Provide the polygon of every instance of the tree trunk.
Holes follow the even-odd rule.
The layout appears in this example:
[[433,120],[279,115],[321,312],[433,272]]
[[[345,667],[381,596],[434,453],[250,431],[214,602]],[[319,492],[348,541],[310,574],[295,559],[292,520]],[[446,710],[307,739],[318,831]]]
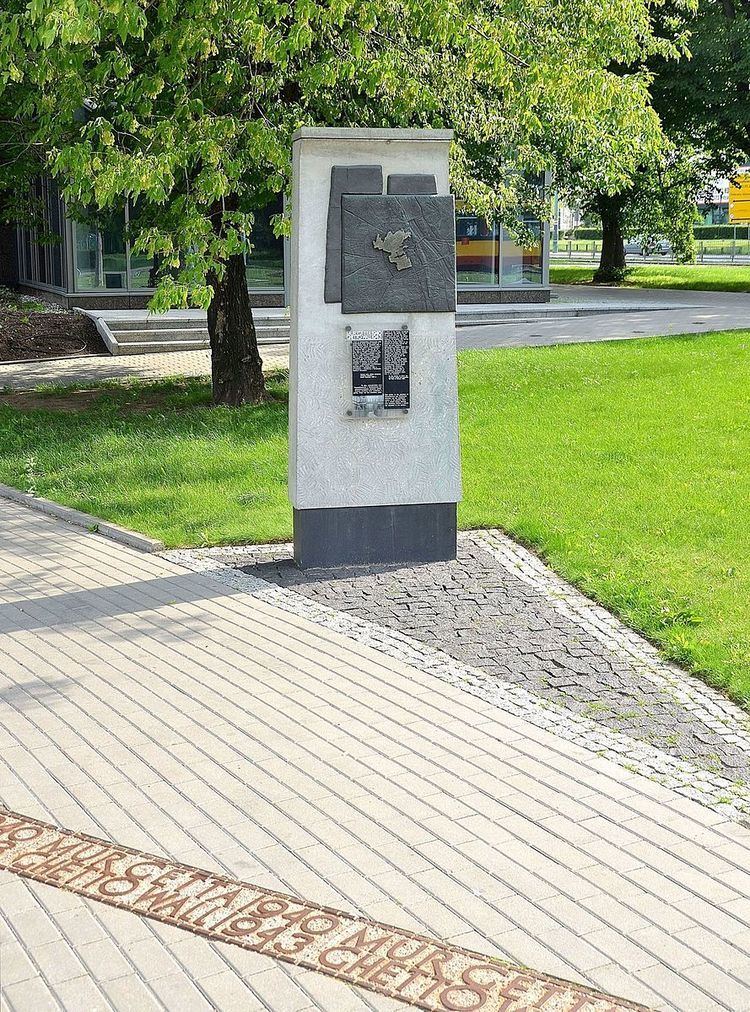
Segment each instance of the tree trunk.
[[248,403],[261,403],[267,396],[246,279],[244,257],[238,253],[228,258],[223,276],[219,279],[214,273],[208,278],[214,293],[208,311],[208,319],[212,364],[212,387],[214,404],[238,406]]
[[602,221],[602,249],[599,266],[592,279],[597,283],[609,283],[622,281],[626,272],[626,262],[622,224],[622,202],[616,197],[600,195],[597,200],[597,208]]

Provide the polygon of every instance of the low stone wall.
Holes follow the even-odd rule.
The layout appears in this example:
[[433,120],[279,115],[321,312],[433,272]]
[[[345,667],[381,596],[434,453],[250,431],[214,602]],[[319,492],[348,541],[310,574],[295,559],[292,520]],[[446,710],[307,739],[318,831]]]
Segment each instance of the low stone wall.
[[550,288],[504,289],[491,288],[483,289],[458,289],[458,305],[481,304],[508,304],[512,303],[529,304],[548,303],[551,297],[551,292]]

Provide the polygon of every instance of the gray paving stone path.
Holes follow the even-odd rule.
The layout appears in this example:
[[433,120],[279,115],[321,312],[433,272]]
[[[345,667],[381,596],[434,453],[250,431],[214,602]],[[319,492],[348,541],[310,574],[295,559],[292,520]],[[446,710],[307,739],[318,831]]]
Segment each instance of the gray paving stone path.
[[[526,689],[474,668],[410,636],[223,564],[215,554],[148,555],[0,499],[0,805],[27,817],[328,906],[622,996],[663,1012],[749,1012],[750,992],[750,829],[734,818],[737,812],[687,798],[677,776],[675,789],[625,766],[615,750],[618,733]],[[143,1012],[147,1011],[394,1012],[403,1004],[302,968],[204,938],[4,870],[0,872],[0,1000],[4,1012]],[[669,677],[607,618],[569,593],[499,537],[485,531],[485,549],[590,627],[593,639],[609,635],[651,681]],[[709,728],[732,718],[719,699],[674,682],[686,705],[705,708]],[[610,751],[593,747],[594,729]],[[690,765],[653,748],[674,765]]]
[[[102,382],[106,380],[154,380],[170,377],[190,377],[211,376],[210,352],[205,349],[179,352],[115,356],[103,355],[40,360],[14,363],[0,363],[0,390],[28,390],[43,385],[70,385]],[[261,352],[266,369],[285,368],[288,364],[288,346],[282,345],[262,345]]]
[[[538,702],[547,702],[651,750],[646,759],[636,746],[621,751],[621,761],[638,765],[650,775],[662,775],[675,787],[675,772],[693,797],[702,788],[714,787],[712,798],[718,806],[730,804],[750,816],[750,721],[745,713],[692,676],[661,660],[653,648],[555,576],[532,555],[497,532],[468,532],[461,535],[457,561],[405,568],[347,569],[336,572],[300,572],[292,562],[290,545],[219,549],[194,553],[194,558],[213,559],[328,608],[418,642],[503,685],[519,686]],[[592,746],[608,749],[608,743],[596,739]],[[686,763],[683,768],[669,763],[667,757]]]
[[630,304],[630,311],[580,317],[462,328],[456,334],[459,349],[471,348],[512,347],[569,344],[606,340],[627,340],[650,336],[667,336],[688,333],[697,334],[728,329],[747,328],[750,293],[715,292],[616,288],[593,288],[578,286],[553,286],[553,292],[560,297],[559,306],[564,301],[574,301],[581,298],[584,291],[587,302],[600,302],[604,308],[609,304]]
[[[637,338],[651,335],[666,336],[683,333],[701,333],[747,326],[750,294],[740,293],[603,288],[590,289],[579,286],[552,286],[556,306],[602,305],[603,313],[583,317],[526,319],[520,322],[462,327],[457,330],[458,349],[536,346]],[[210,376],[210,353],[206,350],[180,352],[113,357],[108,355],[14,363],[0,363],[0,389],[31,389],[42,384],[63,384],[94,383],[107,379],[154,379],[177,376]],[[288,344],[261,346],[262,359],[270,369],[288,365]],[[626,311],[611,312],[612,305],[630,308]]]

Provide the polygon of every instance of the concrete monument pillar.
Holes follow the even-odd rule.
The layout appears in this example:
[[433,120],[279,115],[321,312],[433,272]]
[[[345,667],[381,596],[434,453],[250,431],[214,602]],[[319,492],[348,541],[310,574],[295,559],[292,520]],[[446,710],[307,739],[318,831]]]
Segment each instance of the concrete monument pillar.
[[448,185],[449,130],[301,128],[293,138],[293,224],[291,250],[290,439],[289,492],[294,514],[295,559],[302,568],[365,564],[407,564],[455,558],[456,548],[456,505],[461,495],[458,425],[455,326],[456,285],[454,204]]

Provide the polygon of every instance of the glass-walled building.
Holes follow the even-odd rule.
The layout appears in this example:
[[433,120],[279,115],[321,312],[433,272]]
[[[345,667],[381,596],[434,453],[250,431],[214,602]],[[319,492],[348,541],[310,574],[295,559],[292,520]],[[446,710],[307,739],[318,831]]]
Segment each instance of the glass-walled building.
[[540,220],[524,219],[524,225],[533,237],[528,246],[519,244],[504,227],[490,224],[474,215],[466,215],[459,211],[456,217],[456,237],[457,281],[460,289],[489,288],[520,289],[541,287],[544,283],[544,231]]
[[[17,228],[17,278],[0,279],[17,283],[25,289],[43,292],[65,305],[87,308],[142,308],[147,304],[155,285],[155,263],[132,250],[128,237],[137,217],[137,206],[130,204],[93,224],[71,220],[64,214],[64,205],[53,182],[41,179],[34,192],[44,212],[38,229]],[[489,225],[478,217],[458,211],[456,222],[456,248],[459,303],[540,302],[549,300],[548,228],[537,220],[527,219],[526,226],[533,239],[529,245],[520,245],[505,228]],[[252,240],[254,250],[246,257],[246,272],[252,303],[257,306],[286,306],[288,243],[272,234],[271,219],[280,209],[280,203],[257,214]]]

